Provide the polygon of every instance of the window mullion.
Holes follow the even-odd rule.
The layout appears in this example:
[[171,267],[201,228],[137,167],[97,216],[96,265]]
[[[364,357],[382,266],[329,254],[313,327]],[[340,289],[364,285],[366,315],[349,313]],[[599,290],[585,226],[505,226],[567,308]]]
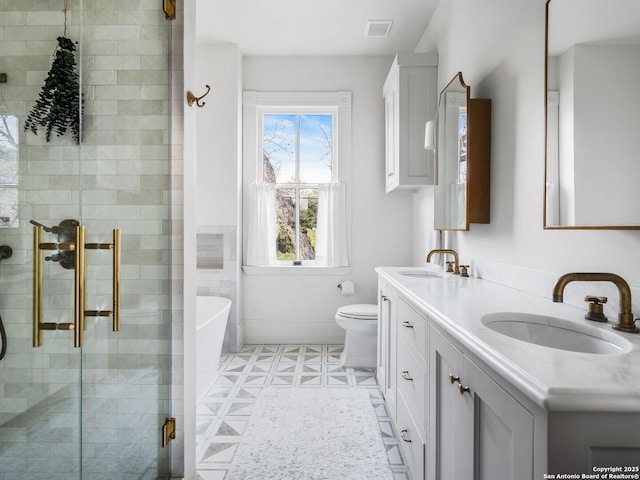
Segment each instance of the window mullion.
[[296,256],[296,260],[300,261],[300,241],[301,237],[300,232],[300,181],[301,183],[300,174],[300,115],[296,115],[296,137],[295,170],[296,194],[295,211],[296,219],[295,217]]
[[301,183],[300,174],[300,115],[296,115],[296,136],[295,169],[295,183],[299,185]]
[[295,191],[296,191],[295,213],[296,217],[295,222],[296,247],[296,260],[301,260],[300,253],[301,230],[300,227],[300,188],[296,187]]

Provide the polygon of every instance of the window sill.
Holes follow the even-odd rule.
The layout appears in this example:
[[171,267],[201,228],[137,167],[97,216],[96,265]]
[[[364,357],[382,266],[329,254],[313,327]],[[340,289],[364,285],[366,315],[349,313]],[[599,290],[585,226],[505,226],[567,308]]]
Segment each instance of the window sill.
[[243,272],[248,275],[272,275],[276,276],[285,275],[308,275],[312,276],[329,275],[344,275],[349,273],[351,269],[351,266],[341,267],[328,267],[306,266],[295,266],[267,266],[263,267],[251,266],[242,266]]

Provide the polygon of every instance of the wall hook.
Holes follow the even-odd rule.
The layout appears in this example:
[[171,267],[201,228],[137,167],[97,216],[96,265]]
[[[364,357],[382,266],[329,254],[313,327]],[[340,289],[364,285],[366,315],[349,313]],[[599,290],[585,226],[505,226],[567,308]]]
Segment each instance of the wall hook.
[[201,102],[201,100],[209,94],[211,89],[209,85],[205,85],[207,89],[207,91],[202,95],[203,96],[197,97],[190,91],[187,92],[187,102],[190,107],[195,103],[199,108],[201,108],[206,104],[205,102]]

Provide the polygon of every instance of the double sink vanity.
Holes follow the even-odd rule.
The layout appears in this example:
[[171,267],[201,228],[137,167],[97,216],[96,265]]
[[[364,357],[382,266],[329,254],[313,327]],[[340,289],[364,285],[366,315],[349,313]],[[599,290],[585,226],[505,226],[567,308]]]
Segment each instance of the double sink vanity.
[[586,310],[553,301],[552,292],[545,298],[480,279],[461,277],[429,265],[425,268],[378,268],[379,310],[377,379],[399,436],[403,452],[414,480],[503,479],[543,479],[545,474],[595,474],[597,468],[628,467],[631,475],[639,473],[640,459],[640,335],[615,331],[611,324],[584,320]]
[[[453,250],[436,250],[454,255],[455,267],[450,274],[429,264],[424,268],[378,268],[378,300],[377,377],[413,480],[531,480],[564,478],[597,479],[640,478],[640,338],[631,309],[631,292],[625,280],[607,273],[573,273],[561,276],[545,297],[469,276]],[[610,78],[615,78],[620,92],[637,92],[638,20],[638,1],[586,2],[579,0],[547,0],[545,31],[545,162],[544,229],[591,230],[639,230],[638,190],[631,184],[638,178],[637,145],[633,144],[638,118],[634,102],[611,102]],[[398,56],[384,89],[387,125],[387,190],[433,185],[434,231],[466,232],[472,224],[490,224],[491,146],[491,99],[471,99],[470,89],[459,72],[441,92],[436,110],[434,88],[436,57]],[[614,282],[620,302],[618,322],[606,321],[603,312],[604,297],[587,297],[588,307],[578,308],[562,303],[564,288],[571,282]],[[426,116],[424,156],[410,155],[401,140],[417,145]],[[413,119],[413,129],[399,124],[398,118]],[[430,81],[408,81],[419,74]],[[435,166],[425,173],[417,167]],[[421,102],[415,101],[417,84]],[[581,22],[574,21],[579,10]]]

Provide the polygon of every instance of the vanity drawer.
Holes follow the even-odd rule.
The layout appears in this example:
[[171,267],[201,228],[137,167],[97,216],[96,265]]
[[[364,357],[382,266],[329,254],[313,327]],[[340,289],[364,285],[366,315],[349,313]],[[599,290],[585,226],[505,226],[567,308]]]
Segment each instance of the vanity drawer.
[[411,472],[411,478],[414,480],[423,480],[425,471],[425,436],[420,434],[420,430],[416,425],[416,423],[410,414],[402,393],[399,393],[397,400],[398,408],[397,422],[396,425],[400,445],[404,459]]
[[398,343],[397,360],[397,388],[402,394],[408,407],[416,419],[422,433],[426,424],[426,393],[427,375],[426,362],[417,356],[414,348],[410,347],[405,340],[399,339]]
[[398,300],[397,317],[397,325],[398,337],[405,340],[409,345],[413,346],[423,362],[425,361],[427,348],[427,322],[425,318],[411,307],[401,298]]

